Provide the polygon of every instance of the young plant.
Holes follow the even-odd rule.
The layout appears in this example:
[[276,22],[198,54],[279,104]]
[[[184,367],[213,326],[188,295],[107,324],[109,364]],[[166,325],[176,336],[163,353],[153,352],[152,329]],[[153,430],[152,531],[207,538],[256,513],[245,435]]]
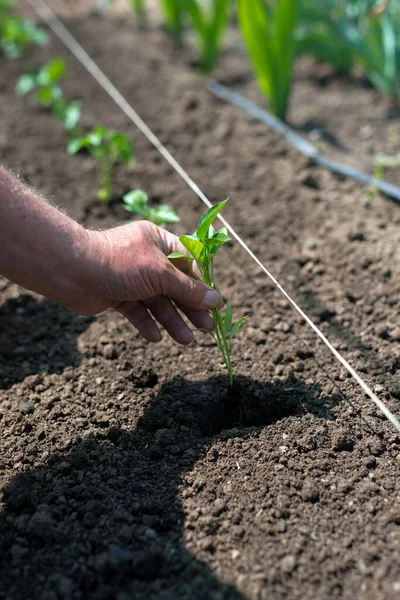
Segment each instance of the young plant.
[[353,64],[360,65],[368,78],[375,87],[398,103],[400,99],[400,3],[396,0],[350,0],[343,2],[332,0],[301,0],[301,24],[298,31],[298,52],[312,54],[319,59],[329,62],[343,72],[348,73]]
[[166,205],[162,205],[152,208],[148,206],[148,195],[142,190],[137,189],[127,193],[123,197],[124,209],[131,213],[137,214],[143,218],[159,226],[163,226],[166,224],[179,222],[180,219],[172,207]]
[[25,95],[34,91],[36,101],[43,106],[51,107],[55,99],[62,94],[61,90],[57,85],[65,75],[65,61],[61,58],[56,58],[43,65],[38,71],[21,75],[17,81],[16,90],[17,95]]
[[112,173],[114,166],[117,162],[121,162],[126,165],[132,164],[134,158],[133,145],[123,133],[105,128],[105,127],[98,126],[93,128],[90,132],[83,136],[71,139],[68,145],[68,153],[75,154],[85,148],[96,159],[99,171],[101,186],[97,194],[98,199],[105,202],[111,201],[112,195]]
[[65,59],[57,58],[42,66],[37,72],[24,74],[18,79],[16,87],[16,92],[19,96],[34,92],[35,101],[40,105],[49,109],[56,118],[62,122],[67,130],[70,137],[79,135],[77,127],[81,116],[81,101],[75,100],[69,102],[65,99],[62,91],[58,84],[65,74]]
[[[173,259],[184,258],[188,260],[189,264],[194,260],[201,275],[201,279],[193,273],[194,277],[202,280],[211,287],[215,287],[214,270],[214,262],[216,254],[220,247],[230,240],[225,227],[215,231],[213,224],[218,214],[226,204],[226,200],[211,207],[199,220],[197,229],[193,235],[182,235],[178,238],[191,256],[176,252],[170,254],[168,258]],[[215,330],[203,330],[211,335],[219,348],[228,372],[230,385],[233,385],[233,372],[231,360],[231,342],[247,318],[247,315],[233,323],[232,306],[227,302],[224,316],[218,307],[212,310]]]
[[231,0],[215,0],[205,3],[200,0],[187,0],[187,10],[193,27],[197,37],[200,50],[200,67],[203,72],[210,72],[216,67],[218,60],[223,36],[229,19]]
[[173,38],[178,48],[183,46],[183,27],[184,17],[186,13],[186,0],[160,0],[160,5],[166,25],[168,31]]
[[[393,156],[389,156],[382,152],[378,152],[375,157],[374,173],[373,175],[375,179],[380,181],[383,180],[385,169],[388,168],[400,167],[400,153]],[[365,193],[365,198],[370,201],[372,198],[378,191],[376,187],[372,185],[367,189]]]
[[298,0],[277,0],[273,9],[262,0],[238,0],[238,16],[241,30],[259,86],[266,98],[273,113],[283,120],[287,113],[292,81],[292,76],[295,53],[295,30],[298,14]]
[[146,0],[130,0],[130,4],[133,11],[134,12],[139,23],[142,25],[146,23],[145,1]]
[[14,3],[6,0],[0,0],[0,47],[7,58],[14,59],[19,58],[24,55],[31,45],[35,44],[43,47],[48,41],[48,37],[45,32],[37,27],[32,21],[23,18],[19,15],[11,12]]

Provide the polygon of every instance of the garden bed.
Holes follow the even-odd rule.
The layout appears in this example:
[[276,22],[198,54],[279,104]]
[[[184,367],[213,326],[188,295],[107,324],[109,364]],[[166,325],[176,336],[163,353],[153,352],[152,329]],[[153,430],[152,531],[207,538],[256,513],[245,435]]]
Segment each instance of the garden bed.
[[[246,253],[233,244],[219,253],[218,280],[236,315],[249,314],[249,319],[233,344],[233,360],[237,381],[234,399],[229,395],[227,380],[217,349],[201,334],[190,348],[181,348],[165,337],[158,346],[143,342],[120,316],[111,312],[94,319],[82,318],[0,279],[0,396],[1,468],[5,483],[0,524],[0,598],[176,599],[393,598],[399,594],[399,443],[389,423],[380,416]],[[274,133],[209,95],[204,82],[176,55],[160,29],[137,33],[126,16],[113,19],[90,16],[67,22],[74,34],[213,202],[230,197],[224,215],[323,331],[396,413],[400,415],[399,283],[399,207],[381,196],[366,201],[361,185],[315,168]],[[0,60],[0,159],[75,218],[96,229],[119,224],[127,218],[117,199],[132,186],[145,189],[153,200],[169,202],[183,219],[174,232],[193,230],[204,206],[55,38],[50,47],[33,52],[36,65],[53,56],[66,55],[69,76],[64,85],[66,97],[84,100],[83,125],[88,128],[99,123],[125,131],[134,140],[137,158],[134,170],[117,172],[115,201],[108,208],[96,202],[96,168],[87,156],[66,156],[63,128],[41,110],[14,96],[13,89],[22,63]],[[315,96],[315,66],[303,60],[297,95],[312,98],[318,115],[325,114],[322,96]],[[379,127],[368,111],[342,112],[341,128]],[[355,89],[351,82],[327,78],[324,90],[332,89],[344,106]],[[386,115],[389,105],[374,92],[362,90],[375,114]],[[221,67],[226,82],[237,76],[239,59],[227,54]],[[293,108],[292,121],[301,126],[307,118]],[[386,139],[375,150],[391,151],[396,143]],[[371,430],[347,401],[353,402],[369,421]],[[241,91],[252,93],[250,84],[241,84]],[[381,137],[389,126],[383,118]],[[391,129],[399,132],[398,118]]]

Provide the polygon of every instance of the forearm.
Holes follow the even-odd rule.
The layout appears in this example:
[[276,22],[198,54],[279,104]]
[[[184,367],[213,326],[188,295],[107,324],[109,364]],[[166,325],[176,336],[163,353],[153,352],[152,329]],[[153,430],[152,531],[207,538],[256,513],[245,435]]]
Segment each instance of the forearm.
[[74,299],[74,295],[80,292],[77,284],[84,275],[81,268],[88,261],[84,260],[89,250],[88,234],[83,227],[53,207],[0,166],[0,273],[6,277],[24,287],[67,305]]

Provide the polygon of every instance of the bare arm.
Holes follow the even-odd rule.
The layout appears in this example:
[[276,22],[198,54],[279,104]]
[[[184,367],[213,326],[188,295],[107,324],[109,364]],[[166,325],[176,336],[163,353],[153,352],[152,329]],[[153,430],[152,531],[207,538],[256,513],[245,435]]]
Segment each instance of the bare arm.
[[162,336],[151,314],[177,342],[185,344],[193,340],[193,335],[175,308],[174,302],[182,309],[196,327],[212,327],[212,319],[207,312],[217,304],[221,306],[222,301],[216,291],[188,276],[186,261],[177,262],[179,269],[165,257],[172,251],[183,251],[178,238],[164,229],[143,221],[101,232],[87,230],[51,205],[0,166],[0,273],[14,282],[63,304],[72,311],[84,315],[95,315],[109,308],[117,309],[136,327],[141,335],[150,341],[158,341]]

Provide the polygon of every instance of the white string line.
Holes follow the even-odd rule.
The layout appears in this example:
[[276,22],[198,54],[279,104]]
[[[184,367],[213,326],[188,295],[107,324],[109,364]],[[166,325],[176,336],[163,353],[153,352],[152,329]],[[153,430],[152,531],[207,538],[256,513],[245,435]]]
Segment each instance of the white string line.
[[[54,13],[43,0],[27,0],[36,13],[43,19],[57,36],[127,116],[138,128],[204,203],[208,208],[213,205],[199,187],[166,148],[103,72]],[[400,433],[400,424],[398,420],[345,359],[334,347],[320,330],[283,288],[280,284],[225,219],[219,215],[220,220],[230,233],[286,298],[293,307],[308,324],[360,386],[366,394]]]

